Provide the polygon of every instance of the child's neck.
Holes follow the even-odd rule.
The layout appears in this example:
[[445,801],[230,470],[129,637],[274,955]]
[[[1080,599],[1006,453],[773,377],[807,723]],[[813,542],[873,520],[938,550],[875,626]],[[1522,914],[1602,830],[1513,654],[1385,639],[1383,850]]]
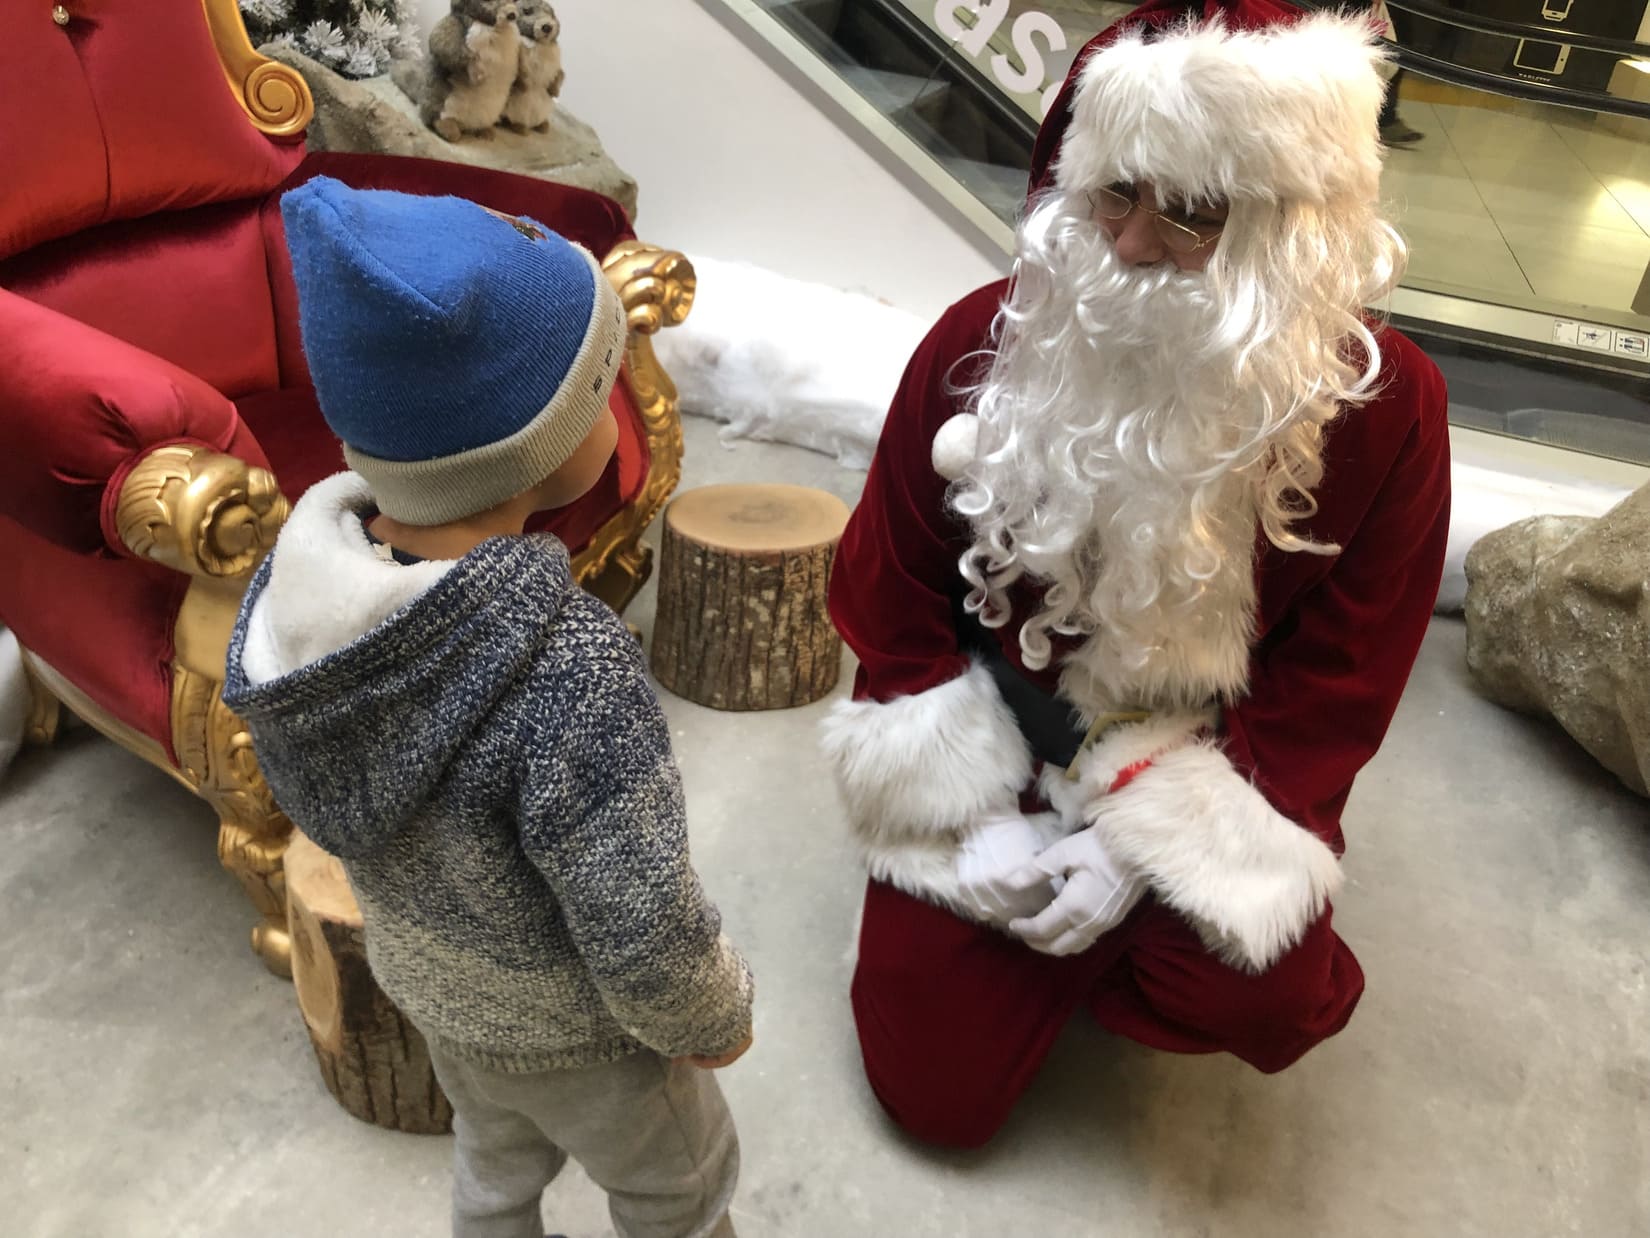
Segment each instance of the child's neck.
[[368,527],[373,536],[392,547],[422,559],[453,560],[461,558],[483,542],[495,536],[517,536],[524,532],[527,519],[532,515],[532,505],[519,497],[495,508],[457,521],[437,525],[425,526],[407,525],[381,513],[368,520]]

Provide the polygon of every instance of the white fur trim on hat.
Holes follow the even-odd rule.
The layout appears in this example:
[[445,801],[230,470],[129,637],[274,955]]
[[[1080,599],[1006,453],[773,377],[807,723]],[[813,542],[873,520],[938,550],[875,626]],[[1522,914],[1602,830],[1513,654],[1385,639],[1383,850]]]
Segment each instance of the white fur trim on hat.
[[974,460],[978,441],[978,417],[970,413],[959,413],[948,419],[934,436],[931,448],[931,461],[935,472],[949,481],[957,480]]
[[1148,40],[1138,27],[1093,54],[1084,65],[1055,169],[1057,185],[1066,190],[1092,189],[1120,181],[1144,181],[1192,199],[1227,200],[1244,197],[1325,203],[1347,195],[1370,201],[1377,197],[1381,158],[1377,122],[1385,87],[1378,70],[1387,58],[1367,15],[1318,13],[1294,23],[1252,31],[1228,31],[1220,20],[1167,27]]

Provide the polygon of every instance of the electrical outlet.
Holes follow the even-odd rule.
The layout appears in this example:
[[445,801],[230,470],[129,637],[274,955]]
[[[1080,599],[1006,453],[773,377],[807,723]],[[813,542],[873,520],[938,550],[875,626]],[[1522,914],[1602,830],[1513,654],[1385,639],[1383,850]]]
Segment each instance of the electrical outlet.
[[1650,335],[1617,331],[1615,335],[1614,351],[1618,354],[1643,359],[1650,356]]

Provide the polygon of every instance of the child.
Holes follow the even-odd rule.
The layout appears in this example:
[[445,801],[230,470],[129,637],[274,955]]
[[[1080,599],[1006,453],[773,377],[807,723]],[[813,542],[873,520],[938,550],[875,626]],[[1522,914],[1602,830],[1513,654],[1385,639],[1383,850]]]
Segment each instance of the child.
[[607,403],[626,339],[622,307],[592,256],[545,228],[459,200],[352,189],[320,177],[288,193],[281,203],[298,291],[302,340],[322,411],[353,467],[305,493],[246,595],[230,650],[224,700],[246,720],[275,798],[300,829],[342,860],[362,908],[372,969],[383,989],[421,1030],[455,1115],[454,1238],[540,1238],[540,1194],[571,1154],[609,1194],[613,1223],[624,1238],[725,1237],[738,1162],[735,1128],[710,1069],[733,1062],[750,1046],[751,979],[689,863],[682,793],[662,713],[626,626],[572,580],[566,549],[552,536],[523,534],[532,513],[574,502],[597,482],[614,451],[617,430]]

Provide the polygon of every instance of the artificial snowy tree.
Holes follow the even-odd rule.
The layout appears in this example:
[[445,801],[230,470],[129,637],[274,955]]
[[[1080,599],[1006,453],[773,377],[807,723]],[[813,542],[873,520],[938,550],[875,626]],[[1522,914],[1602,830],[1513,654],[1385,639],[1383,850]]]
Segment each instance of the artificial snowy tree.
[[422,44],[419,28],[410,13],[410,0],[240,0],[240,7],[254,45],[271,43],[296,50],[347,77],[364,79],[387,71],[392,60],[420,56]]

